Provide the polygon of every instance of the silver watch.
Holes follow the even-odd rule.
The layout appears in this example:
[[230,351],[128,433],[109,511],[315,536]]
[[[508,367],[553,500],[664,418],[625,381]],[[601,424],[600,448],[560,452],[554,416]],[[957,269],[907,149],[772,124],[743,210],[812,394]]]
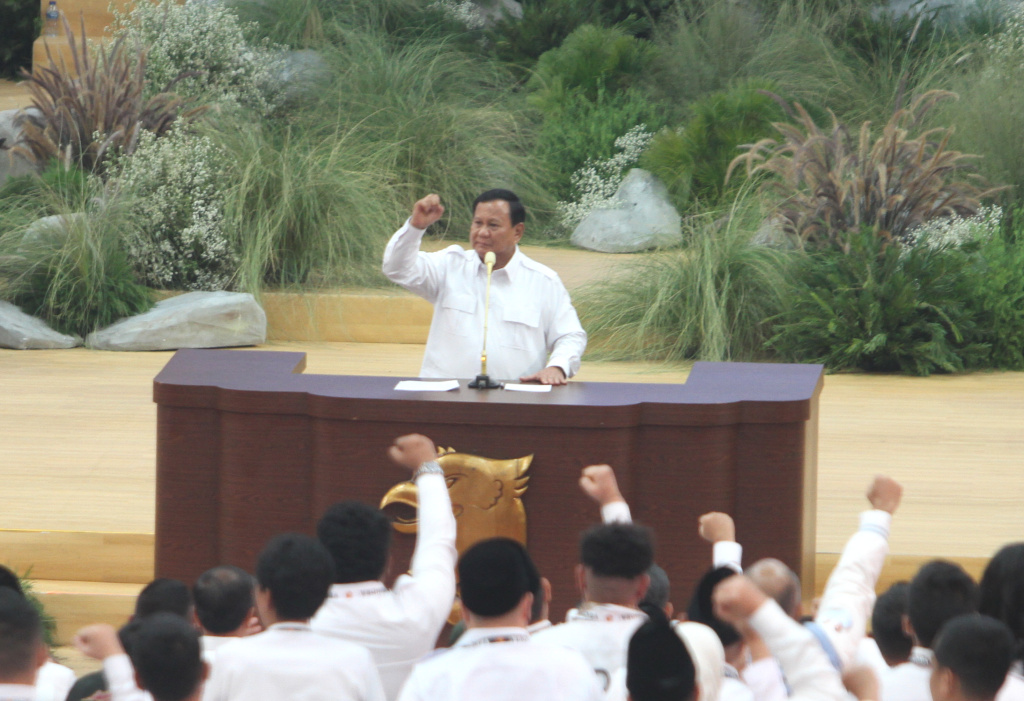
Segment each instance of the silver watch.
[[425,474],[437,474],[443,476],[444,472],[442,467],[435,459],[421,464],[413,474],[411,478],[411,481],[415,482],[418,477]]

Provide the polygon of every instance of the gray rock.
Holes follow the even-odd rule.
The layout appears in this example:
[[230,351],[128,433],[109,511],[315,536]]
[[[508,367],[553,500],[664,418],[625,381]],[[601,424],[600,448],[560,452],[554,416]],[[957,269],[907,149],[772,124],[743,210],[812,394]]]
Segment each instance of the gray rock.
[[149,312],[121,320],[106,328],[89,334],[85,342],[88,347],[101,350],[138,351],[189,348],[212,348],[257,345],[266,342],[267,316],[250,293],[217,292],[193,292],[162,300]]
[[621,184],[609,208],[593,210],[576,228],[571,237],[572,243],[586,249],[610,253],[625,253],[646,250],[651,248],[676,246],[682,243],[681,218],[669,200],[667,189],[653,174],[641,169],[631,169]]
[[785,232],[783,221],[780,217],[769,217],[764,220],[754,234],[750,245],[757,246],[790,250],[795,248],[794,242],[790,236]]
[[477,0],[476,3],[486,27],[491,27],[506,16],[506,15],[515,19],[522,19],[523,15],[523,9],[521,4],[515,0]]
[[298,50],[283,53],[278,64],[277,84],[280,85],[282,101],[292,103],[304,100],[321,93],[325,84],[331,80],[332,73],[325,59],[315,50]]
[[62,334],[49,327],[43,320],[27,314],[11,303],[0,301],[0,347],[20,350],[41,349],[62,349],[71,348],[81,345],[81,338]]
[[22,236],[17,252],[24,253],[39,244],[50,242],[60,245],[66,237],[69,221],[75,221],[86,217],[86,213],[73,213],[69,215],[53,215],[40,218],[28,226]]
[[26,147],[23,126],[26,121],[30,120],[40,126],[42,125],[42,114],[34,108],[0,111],[0,188],[8,178],[39,172],[34,163],[22,155],[13,151],[16,146]]

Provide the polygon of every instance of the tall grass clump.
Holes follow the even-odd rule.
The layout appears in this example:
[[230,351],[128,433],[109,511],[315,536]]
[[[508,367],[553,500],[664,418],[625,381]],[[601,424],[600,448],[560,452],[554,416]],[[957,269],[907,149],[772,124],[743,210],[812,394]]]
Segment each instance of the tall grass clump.
[[763,357],[763,346],[771,331],[771,319],[782,311],[782,300],[792,262],[800,253],[750,244],[763,220],[763,208],[749,192],[740,195],[728,211],[691,218],[686,225],[690,246],[680,250],[647,254],[608,280],[589,286],[578,295],[582,319],[596,353],[612,358],[682,360],[745,360]]

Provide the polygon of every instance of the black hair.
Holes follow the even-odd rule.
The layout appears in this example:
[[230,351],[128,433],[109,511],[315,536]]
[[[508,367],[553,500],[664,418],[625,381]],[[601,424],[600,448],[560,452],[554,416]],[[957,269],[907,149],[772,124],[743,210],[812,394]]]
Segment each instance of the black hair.
[[648,570],[648,574],[650,578],[650,584],[643,599],[640,601],[640,605],[648,604],[656,607],[662,609],[669,603],[670,597],[670,582],[667,573],[661,567],[656,564],[652,564]]
[[871,617],[872,633],[880,651],[888,664],[892,665],[907,661],[910,657],[913,641],[903,630],[903,616],[907,614],[909,583],[904,580],[891,585],[888,590],[878,597],[874,606]]
[[918,641],[923,647],[931,648],[936,636],[943,625],[949,620],[959,615],[976,612],[978,603],[978,587],[972,578],[957,564],[942,560],[934,560],[922,566],[911,582],[908,591],[908,615]]
[[34,606],[21,594],[8,587],[0,587],[0,682],[12,679],[34,669],[39,648],[42,643],[42,627],[40,617]]
[[325,601],[334,578],[334,566],[329,553],[321,543],[306,535],[291,533],[277,536],[270,540],[259,556],[256,569],[256,577],[260,587],[269,592],[273,606],[279,618],[286,620],[305,620],[311,618]]
[[999,620],[1009,627],[1017,642],[1016,658],[1021,656],[1021,648],[1024,643],[1024,543],[1008,544],[1000,549],[987,565],[981,579],[980,590],[979,612]]
[[993,699],[1004,683],[1013,660],[1015,641],[1012,631],[1001,621],[979,614],[967,614],[952,618],[943,626],[935,642],[934,652],[937,665],[952,671],[959,681],[961,689],[968,698],[983,700]]
[[510,190],[502,189],[491,189],[481,194],[474,200],[472,208],[472,214],[475,214],[477,206],[481,203],[496,201],[505,201],[509,207],[510,221],[513,227],[519,224],[525,222],[526,212],[525,207],[517,195]]
[[167,578],[158,578],[146,585],[139,594],[136,601],[134,617],[141,618],[160,612],[170,613],[188,619],[192,612],[192,599],[188,587],[179,580]]
[[392,528],[390,519],[380,510],[356,501],[344,501],[333,505],[322,516],[317,526],[317,537],[330,553],[335,569],[335,582],[340,583],[349,583],[376,580],[382,577],[388,561]]
[[204,668],[198,631],[181,617],[168,613],[162,612],[153,614],[140,621],[130,658],[143,688],[151,693],[155,701],[182,701],[193,694],[202,681]]
[[20,578],[10,569],[0,564],[0,588],[9,588],[20,594],[24,593],[21,585]]
[[463,554],[457,565],[463,606],[473,614],[484,617],[496,617],[511,612],[527,593],[537,592],[540,587],[540,578],[536,568],[526,549],[518,542],[508,538],[493,538],[476,543]]
[[687,610],[687,616],[688,620],[706,625],[716,633],[724,648],[740,641],[741,637],[738,631],[730,624],[717,617],[714,612],[712,599],[714,588],[722,581],[738,574],[735,570],[727,567],[711,568],[701,577],[695,589]]
[[696,669],[688,650],[682,640],[673,629],[665,614],[658,607],[645,605],[643,609],[648,615],[648,620],[639,627],[630,639],[627,655],[627,669],[626,686],[633,701],[688,701],[694,698],[696,690]]
[[597,525],[589,529],[582,535],[580,543],[580,562],[591,570],[596,576],[632,579],[646,573],[653,563],[654,553],[653,538],[650,530],[643,526],[634,524],[612,523]]
[[197,618],[205,630],[214,635],[223,635],[233,632],[245,622],[254,604],[254,580],[249,574],[240,568],[228,564],[209,569],[197,578],[192,590]]

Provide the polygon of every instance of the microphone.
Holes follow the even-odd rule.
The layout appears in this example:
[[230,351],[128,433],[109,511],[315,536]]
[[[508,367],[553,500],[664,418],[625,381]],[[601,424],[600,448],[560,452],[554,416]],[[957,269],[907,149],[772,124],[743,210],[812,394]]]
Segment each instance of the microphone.
[[481,357],[481,371],[474,380],[469,383],[468,387],[474,389],[499,389],[503,385],[490,379],[487,373],[487,354],[486,350],[489,310],[489,300],[491,279],[497,255],[492,251],[488,251],[483,258],[487,269],[487,278],[485,298],[485,307],[483,343]]

